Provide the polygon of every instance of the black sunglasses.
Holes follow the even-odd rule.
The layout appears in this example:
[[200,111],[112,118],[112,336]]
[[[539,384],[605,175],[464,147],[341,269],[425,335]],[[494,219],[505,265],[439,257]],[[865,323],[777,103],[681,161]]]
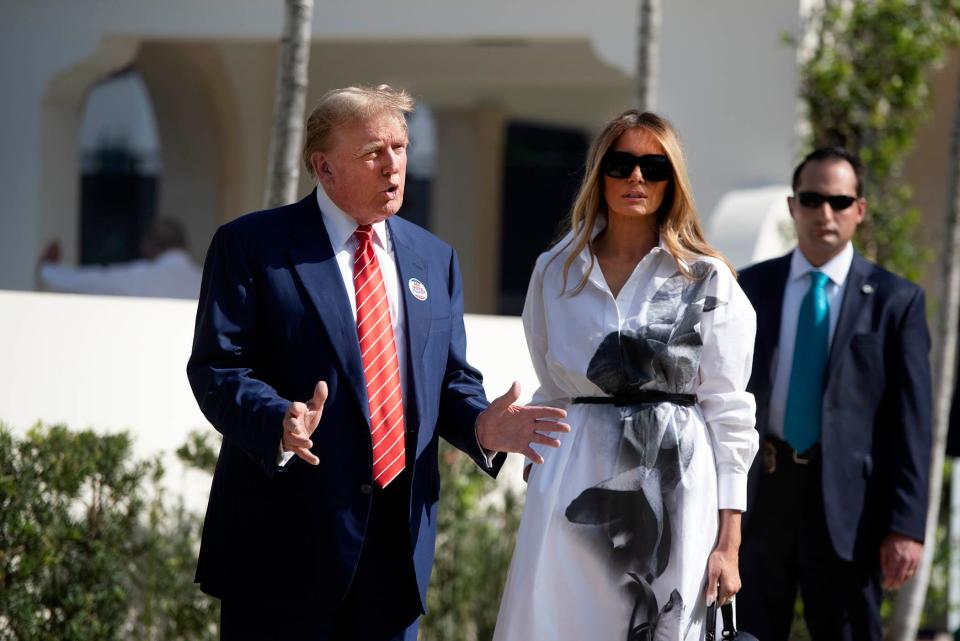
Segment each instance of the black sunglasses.
[[816,192],[809,191],[797,192],[797,200],[804,208],[819,208],[824,202],[828,202],[833,211],[838,212],[849,208],[858,198],[846,195],[827,195]]
[[651,154],[636,156],[626,151],[608,151],[604,156],[601,163],[601,168],[604,174],[612,178],[622,179],[627,178],[632,174],[634,168],[639,165],[644,181],[659,182],[667,180],[672,176],[672,169],[670,161],[665,155]]

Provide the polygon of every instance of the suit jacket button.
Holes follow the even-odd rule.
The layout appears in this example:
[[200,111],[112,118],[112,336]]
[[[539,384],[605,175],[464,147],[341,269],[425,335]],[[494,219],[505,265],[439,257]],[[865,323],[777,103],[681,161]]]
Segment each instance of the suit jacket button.
[[369,495],[371,493],[372,489],[370,484],[364,484],[361,485],[360,489],[361,493],[365,495]]

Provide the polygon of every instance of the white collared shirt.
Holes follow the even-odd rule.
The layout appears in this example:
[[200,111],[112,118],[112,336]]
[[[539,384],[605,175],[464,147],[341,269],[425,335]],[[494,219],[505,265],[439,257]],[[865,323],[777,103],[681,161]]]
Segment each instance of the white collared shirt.
[[80,266],[65,265],[57,263],[43,263],[39,270],[40,283],[46,291],[90,294],[193,299],[198,299],[202,274],[200,269],[186,250],[174,248],[165,251],[153,259],[143,259],[103,266],[86,265]]
[[[401,390],[405,399],[407,390],[406,379],[407,346],[405,338],[405,320],[403,312],[403,298],[400,294],[399,276],[392,244],[386,222],[382,221],[372,225],[374,246],[386,292],[396,345],[400,370]],[[319,184],[316,191],[323,222],[330,240],[351,307],[353,317],[356,322],[356,296],[353,281],[353,268],[358,242],[354,236],[358,223],[333,203]]]
[[779,341],[774,364],[773,381],[768,420],[769,434],[783,439],[783,425],[800,308],[803,299],[809,289],[811,281],[808,275],[811,271],[820,271],[826,274],[829,280],[825,287],[829,305],[829,328],[828,349],[832,342],[839,316],[845,284],[854,256],[852,244],[848,242],[846,247],[837,255],[818,268],[813,266],[797,247],[792,254],[790,269],[783,295]]
[[[397,352],[402,396],[407,399],[407,375],[405,367],[407,362],[407,345],[405,337],[405,318],[403,312],[403,298],[400,294],[399,275],[389,231],[385,221],[372,224],[374,250],[376,254],[385,288],[394,334]],[[319,184],[316,192],[322,220],[333,250],[350,304],[353,317],[356,322],[356,297],[353,279],[353,266],[359,241],[353,236],[358,226],[357,221],[337,207]],[[278,463],[284,466],[294,455],[294,451],[284,452],[281,447]]]

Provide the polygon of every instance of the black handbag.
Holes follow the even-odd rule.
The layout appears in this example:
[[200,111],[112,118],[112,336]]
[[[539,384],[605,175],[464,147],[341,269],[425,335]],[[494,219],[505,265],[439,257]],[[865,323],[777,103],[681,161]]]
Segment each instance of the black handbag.
[[[734,622],[734,602],[730,601],[720,607],[723,623],[721,638],[724,641],[730,640],[745,641],[759,641],[755,636],[747,632],[737,631]],[[705,624],[706,631],[705,638],[706,641],[716,641],[716,622],[717,606],[715,601],[714,604],[707,608]]]

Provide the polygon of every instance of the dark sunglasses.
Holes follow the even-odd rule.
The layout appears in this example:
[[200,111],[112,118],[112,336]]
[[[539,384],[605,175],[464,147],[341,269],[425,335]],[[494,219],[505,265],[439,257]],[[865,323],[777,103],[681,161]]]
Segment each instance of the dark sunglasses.
[[797,200],[804,208],[819,208],[824,202],[828,202],[833,211],[838,212],[849,208],[858,198],[846,195],[826,195],[810,191],[797,192]]
[[667,180],[672,176],[672,168],[669,160],[665,155],[651,154],[636,156],[628,152],[620,151],[608,151],[604,156],[601,163],[601,168],[604,174],[612,178],[622,179],[627,178],[632,174],[634,168],[639,165],[644,181],[659,182]]

